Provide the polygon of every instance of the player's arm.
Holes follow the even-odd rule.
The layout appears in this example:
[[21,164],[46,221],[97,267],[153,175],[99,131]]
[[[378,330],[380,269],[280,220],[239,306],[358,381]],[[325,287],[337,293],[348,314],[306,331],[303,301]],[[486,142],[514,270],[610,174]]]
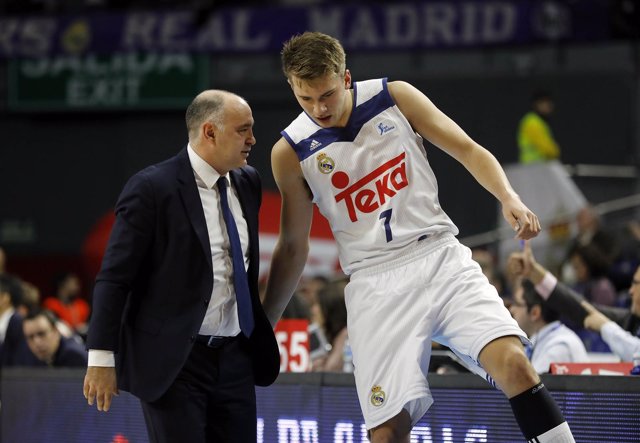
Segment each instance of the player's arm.
[[441,111],[419,90],[406,82],[390,82],[388,86],[391,94],[400,110],[405,116],[416,132],[436,146],[448,153],[464,166],[480,184],[498,199],[502,205],[502,212],[504,217],[517,233],[517,238],[526,239],[535,237],[540,230],[540,224],[536,215],[524,205],[517,194],[511,186],[502,168],[496,158],[487,150],[474,141],[451,119]]
[[309,237],[313,212],[313,208],[309,190],[303,175],[297,156],[292,148],[283,137],[274,145],[271,155],[273,175],[282,197],[280,228],[278,240],[273,253],[266,290],[263,301],[264,309],[269,320],[273,326],[277,323],[296,288],[305,265],[309,249]]

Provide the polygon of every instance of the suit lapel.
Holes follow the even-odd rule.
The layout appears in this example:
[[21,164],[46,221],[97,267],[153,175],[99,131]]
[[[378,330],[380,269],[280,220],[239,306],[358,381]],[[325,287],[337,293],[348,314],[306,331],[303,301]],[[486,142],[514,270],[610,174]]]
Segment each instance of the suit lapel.
[[208,233],[202,204],[186,149],[184,149],[177,155],[178,165],[178,172],[179,192],[184,204],[187,216],[198,238],[210,268],[212,268],[212,259]]

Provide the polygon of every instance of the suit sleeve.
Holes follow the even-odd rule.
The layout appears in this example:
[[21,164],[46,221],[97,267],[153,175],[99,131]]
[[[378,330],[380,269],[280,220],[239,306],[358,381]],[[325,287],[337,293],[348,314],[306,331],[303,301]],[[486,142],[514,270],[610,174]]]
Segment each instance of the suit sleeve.
[[100,271],[97,275],[93,297],[92,315],[87,340],[87,348],[105,350],[118,351],[118,339],[125,305],[153,237],[155,218],[155,208],[152,185],[143,173],[139,173],[130,179],[121,194],[116,205],[116,219],[109,240]]
[[581,302],[585,299],[579,294],[572,290],[561,282],[557,282],[557,283],[546,302],[554,310],[568,317],[570,320],[578,325],[582,326],[585,318],[589,313],[582,307]]
[[[583,296],[562,283],[558,281],[555,288],[554,288],[546,302],[551,308],[564,315],[574,322],[578,325],[582,326],[588,313],[582,306],[581,302],[585,300]],[[625,320],[628,316],[628,310],[622,308],[600,305],[595,305],[596,308],[606,316],[622,327]]]

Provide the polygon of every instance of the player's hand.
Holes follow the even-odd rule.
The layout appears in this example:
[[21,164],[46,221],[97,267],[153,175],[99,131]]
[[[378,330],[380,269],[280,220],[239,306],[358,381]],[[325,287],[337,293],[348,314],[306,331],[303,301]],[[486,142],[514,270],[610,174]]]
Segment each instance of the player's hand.
[[527,240],[536,237],[541,230],[541,226],[538,217],[519,200],[519,198],[513,198],[503,203],[502,208],[503,216],[516,233],[515,239]]
[[98,411],[108,412],[111,404],[112,396],[119,394],[116,381],[115,367],[107,367],[89,366],[84,379],[83,392],[84,396],[91,407],[96,400]]

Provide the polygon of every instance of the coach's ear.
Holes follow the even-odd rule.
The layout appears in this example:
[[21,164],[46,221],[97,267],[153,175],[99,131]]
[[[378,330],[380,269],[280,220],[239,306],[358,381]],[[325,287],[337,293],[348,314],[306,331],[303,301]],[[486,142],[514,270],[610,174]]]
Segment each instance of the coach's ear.
[[202,136],[204,141],[209,142],[213,142],[215,139],[215,135],[218,129],[214,124],[210,122],[207,122],[202,125]]

